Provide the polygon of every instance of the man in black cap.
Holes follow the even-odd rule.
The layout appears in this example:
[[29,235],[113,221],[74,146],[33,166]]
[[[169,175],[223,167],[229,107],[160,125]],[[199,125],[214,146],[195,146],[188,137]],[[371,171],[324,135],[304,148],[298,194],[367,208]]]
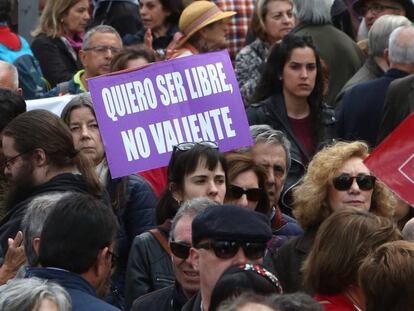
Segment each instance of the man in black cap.
[[195,310],[200,311],[209,309],[211,293],[217,281],[226,268],[232,265],[247,263],[262,263],[266,248],[266,243],[272,236],[269,219],[263,214],[241,207],[230,205],[218,205],[208,207],[205,211],[194,219],[192,225],[192,247],[190,251],[190,259],[195,270],[199,271],[200,277],[200,292],[187,302],[182,309],[184,311]]
[[354,11],[364,18],[365,24],[368,30],[370,29],[376,20],[380,17],[384,15],[399,15],[406,16],[409,20],[414,21],[414,6],[411,0],[357,0],[353,5]]

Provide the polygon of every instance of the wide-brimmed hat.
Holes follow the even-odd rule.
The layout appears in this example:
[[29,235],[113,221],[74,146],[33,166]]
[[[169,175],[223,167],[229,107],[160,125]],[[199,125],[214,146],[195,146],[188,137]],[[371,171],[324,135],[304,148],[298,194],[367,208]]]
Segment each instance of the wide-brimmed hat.
[[198,31],[208,25],[220,20],[225,19],[232,16],[237,13],[233,11],[228,11],[224,12],[218,8],[216,4],[209,1],[202,1],[195,1],[185,8],[182,13],[179,20],[179,26],[180,32],[184,35],[177,44],[178,47],[185,43],[188,39]]
[[[406,13],[406,17],[413,22],[414,18],[414,5],[411,0],[390,0],[397,3],[401,5],[404,9]],[[357,13],[362,16],[364,6],[365,6],[367,2],[371,1],[373,0],[357,0],[353,5],[353,10]]]

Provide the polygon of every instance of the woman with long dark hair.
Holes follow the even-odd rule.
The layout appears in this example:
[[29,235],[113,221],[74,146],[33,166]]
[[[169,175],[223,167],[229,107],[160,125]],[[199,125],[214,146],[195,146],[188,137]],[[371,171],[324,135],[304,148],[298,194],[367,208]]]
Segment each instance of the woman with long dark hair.
[[286,35],[280,45],[274,46],[270,54],[256,92],[256,100],[260,102],[253,105],[247,112],[250,125],[259,124],[267,124],[274,129],[284,132],[291,143],[291,151],[292,163],[285,186],[291,188],[297,183],[305,171],[305,167],[316,151],[319,144],[327,138],[328,128],[333,127],[334,119],[334,112],[323,105],[323,79],[321,61],[310,37],[303,37],[291,35]]

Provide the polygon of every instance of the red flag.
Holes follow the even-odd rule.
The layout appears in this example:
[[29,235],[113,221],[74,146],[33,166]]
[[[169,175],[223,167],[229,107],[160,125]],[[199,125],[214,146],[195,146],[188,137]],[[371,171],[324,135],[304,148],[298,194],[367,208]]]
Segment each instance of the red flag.
[[374,175],[388,186],[393,191],[412,206],[414,205],[414,113],[412,113],[376,148],[364,162],[368,168],[372,171]]

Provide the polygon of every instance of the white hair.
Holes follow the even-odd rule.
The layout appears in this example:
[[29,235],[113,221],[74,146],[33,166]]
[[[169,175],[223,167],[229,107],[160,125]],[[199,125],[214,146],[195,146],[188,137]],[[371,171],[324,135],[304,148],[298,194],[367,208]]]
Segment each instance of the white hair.
[[392,31],[399,27],[406,26],[410,26],[411,24],[410,20],[404,16],[396,15],[385,15],[378,18],[374,23],[369,31],[368,36],[369,54],[372,56],[383,56],[385,48],[388,48],[390,33],[391,35]]
[[0,296],[0,310],[7,311],[28,311],[37,310],[42,301],[46,299],[55,303],[59,311],[71,311],[71,301],[70,297],[63,287],[53,282],[37,278],[29,278],[27,279],[16,279],[8,282]]
[[414,64],[414,27],[410,26],[406,26],[402,27],[399,27],[392,32],[389,39],[389,59],[390,63],[397,64]]
[[297,11],[297,15],[300,23],[310,24],[315,25],[322,25],[327,24],[331,22],[331,8],[333,4],[334,0],[294,0]]
[[412,218],[405,224],[402,230],[402,235],[404,239],[410,242],[414,242],[414,218]]
[[4,61],[0,60],[0,71],[8,71],[10,74],[10,78],[12,79],[13,87],[14,87],[13,91],[19,88],[19,83],[18,78],[19,80],[17,68],[12,64]]

